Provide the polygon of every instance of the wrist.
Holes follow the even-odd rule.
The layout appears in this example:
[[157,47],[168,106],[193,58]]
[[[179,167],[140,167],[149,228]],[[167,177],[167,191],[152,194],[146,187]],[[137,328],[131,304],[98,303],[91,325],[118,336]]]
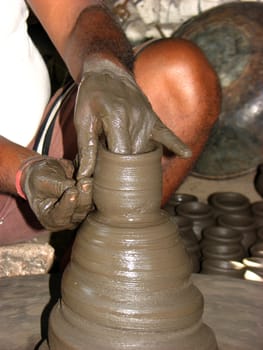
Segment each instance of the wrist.
[[104,54],[106,55],[100,54],[94,54],[86,58],[83,65],[82,78],[83,79],[90,74],[108,74],[117,78],[122,79],[127,79],[131,81],[129,82],[135,83],[135,80],[131,72],[121,63],[115,58],[110,57],[110,55]]
[[98,6],[89,6],[81,12],[70,34],[67,39],[63,52],[63,57],[71,74],[75,81],[79,82],[80,80],[84,61],[89,57],[95,55],[103,56],[106,55],[110,56],[124,66],[128,70],[133,71],[134,55],[132,47],[125,34],[119,24],[115,19],[112,13],[108,10],[106,6]]

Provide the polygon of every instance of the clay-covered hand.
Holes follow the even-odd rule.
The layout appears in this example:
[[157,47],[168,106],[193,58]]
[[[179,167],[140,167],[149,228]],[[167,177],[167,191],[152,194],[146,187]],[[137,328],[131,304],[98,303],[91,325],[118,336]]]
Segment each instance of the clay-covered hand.
[[25,163],[21,176],[20,185],[31,207],[41,224],[47,229],[51,231],[71,230],[77,227],[78,224],[84,220],[88,213],[92,208],[92,179],[83,179],[76,182],[73,178],[74,168],[73,163],[65,159],[59,160],[48,157],[43,157],[39,156],[32,159]]
[[163,124],[154,112],[148,100],[139,88],[131,74],[123,68],[108,60],[96,59],[92,58],[85,62],[83,76],[79,86],[76,102],[74,120],[77,133],[78,143],[78,153],[79,167],[77,177],[78,179],[91,176],[95,165],[99,137],[103,135],[105,136],[107,147],[111,152],[123,154],[133,154],[146,152],[154,148],[154,143],[157,142],[161,143],[180,157],[191,157],[191,152],[187,146],[171,131]]

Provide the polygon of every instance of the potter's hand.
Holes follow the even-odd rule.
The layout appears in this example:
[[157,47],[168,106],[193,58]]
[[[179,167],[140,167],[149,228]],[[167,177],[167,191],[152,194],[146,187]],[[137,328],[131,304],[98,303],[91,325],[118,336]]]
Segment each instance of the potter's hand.
[[72,162],[65,160],[59,160],[48,157],[34,157],[25,162],[22,171],[19,185],[28,200],[31,207],[41,224],[47,229],[51,231],[59,231],[69,229],[74,229],[86,216],[91,209],[92,205],[92,189],[91,180],[87,179],[82,179],[76,183],[72,178],[74,170]]
[[156,141],[161,143],[180,157],[187,157],[191,156],[191,151],[164,125],[153,111],[150,104],[145,96],[138,87],[133,78],[126,70],[108,60],[94,59],[85,62],[83,77],[79,87],[76,103],[74,120],[77,133],[78,145],[79,168],[77,177],[78,179],[88,177],[92,175],[96,159],[98,140],[100,135],[104,135],[106,139],[108,149],[114,153],[127,154],[144,153],[154,148],[154,142]]

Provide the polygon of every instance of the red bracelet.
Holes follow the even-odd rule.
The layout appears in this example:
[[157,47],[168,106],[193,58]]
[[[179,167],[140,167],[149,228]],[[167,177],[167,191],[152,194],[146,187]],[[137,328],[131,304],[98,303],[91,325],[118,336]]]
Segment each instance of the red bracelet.
[[24,193],[21,186],[21,178],[23,170],[24,169],[19,169],[16,174],[16,181],[15,183],[17,194],[21,197],[25,199],[27,199],[27,198]]
[[21,186],[21,179],[23,171],[32,163],[42,160],[44,157],[40,155],[36,155],[26,159],[22,164],[18,170],[16,174],[16,179],[15,184],[16,190],[18,195],[24,199],[28,199],[27,198]]

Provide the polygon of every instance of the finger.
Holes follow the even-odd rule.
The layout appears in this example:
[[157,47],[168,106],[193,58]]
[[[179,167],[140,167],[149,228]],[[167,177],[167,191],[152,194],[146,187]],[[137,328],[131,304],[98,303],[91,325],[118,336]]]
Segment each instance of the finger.
[[131,138],[129,132],[129,127],[128,122],[129,118],[128,114],[122,107],[118,107],[113,109],[114,112],[114,116],[107,116],[102,119],[103,128],[107,141],[107,145],[109,150],[114,153],[125,154],[131,154]]
[[76,178],[79,180],[83,178],[90,177],[92,176],[95,167],[97,154],[98,145],[98,141],[97,140],[94,144],[90,145],[87,147],[79,146],[78,159],[79,166]]
[[93,206],[92,201],[92,179],[90,178],[83,178],[77,183],[78,195],[77,205],[73,215],[72,220],[74,222],[80,222],[84,220],[88,213],[92,210]]
[[178,156],[184,158],[189,158],[192,156],[192,152],[189,147],[182,142],[173,132],[166,127],[158,120],[154,126],[152,132],[152,136],[151,138],[155,141],[161,143]]
[[36,187],[40,188],[45,197],[54,198],[58,198],[68,189],[73,187],[76,181],[68,179],[64,180],[65,179],[60,179],[50,178],[48,179],[44,177],[40,177],[38,180],[38,186]]
[[77,200],[78,194],[76,188],[71,188],[66,190],[62,196],[59,201],[57,201],[54,205],[49,207],[45,214],[45,221],[47,221],[45,226],[49,226],[54,231],[71,228],[76,225],[72,225],[72,216],[74,212],[77,205]]
[[94,116],[89,118],[89,122],[86,121],[85,125],[83,125],[77,129],[78,150],[78,154],[79,168],[77,174],[77,178],[78,180],[84,177],[89,177],[93,174],[96,161],[97,152],[98,144],[98,139],[100,131],[99,132],[98,122],[97,118]]

